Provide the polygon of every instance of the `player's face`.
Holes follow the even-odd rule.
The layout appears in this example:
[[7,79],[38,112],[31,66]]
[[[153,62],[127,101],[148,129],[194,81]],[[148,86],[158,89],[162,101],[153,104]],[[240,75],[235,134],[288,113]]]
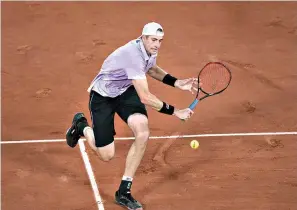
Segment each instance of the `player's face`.
[[161,46],[161,41],[162,43],[163,37],[161,36],[144,36],[143,39],[144,46],[146,50],[149,54],[156,54]]

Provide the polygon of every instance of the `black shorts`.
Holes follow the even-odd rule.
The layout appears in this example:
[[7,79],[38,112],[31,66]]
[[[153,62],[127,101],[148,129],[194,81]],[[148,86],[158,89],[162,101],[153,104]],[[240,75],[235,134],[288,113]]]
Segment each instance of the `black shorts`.
[[131,86],[121,95],[114,98],[108,97],[104,97],[92,90],[90,94],[89,108],[91,116],[93,127],[96,147],[102,147],[108,145],[114,141],[114,135],[116,134],[114,126],[114,117],[116,112],[120,117],[123,120],[127,123],[128,117],[133,114],[138,113],[148,116],[145,106],[141,101],[134,87],[135,86]]

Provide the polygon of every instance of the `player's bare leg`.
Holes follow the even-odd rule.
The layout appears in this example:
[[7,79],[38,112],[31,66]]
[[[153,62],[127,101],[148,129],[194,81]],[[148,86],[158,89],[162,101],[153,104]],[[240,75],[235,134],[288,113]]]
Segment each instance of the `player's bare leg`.
[[133,132],[135,137],[135,141],[132,145],[128,153],[126,160],[126,166],[124,174],[124,176],[134,177],[136,171],[143,157],[146,147],[149,136],[148,120],[146,116],[144,115],[139,114],[135,114],[128,119],[128,124],[130,128],[131,128]]
[[116,193],[116,201],[121,204],[131,209],[142,209],[141,204],[135,200],[132,196],[130,192],[133,178],[138,167],[144,155],[144,154],[149,136],[148,120],[146,116],[141,114],[135,114],[130,116],[128,120],[128,124],[130,128],[131,128],[133,132],[135,137],[135,141],[132,145],[128,153],[126,160],[126,165],[123,178],[120,185],[119,189]]
[[89,145],[92,149],[99,157],[100,159],[104,161],[108,161],[112,159],[114,157],[115,153],[115,147],[114,142],[111,143],[103,147],[96,147],[95,143],[95,139],[93,130],[91,127],[87,126],[83,129],[84,138],[85,137]]

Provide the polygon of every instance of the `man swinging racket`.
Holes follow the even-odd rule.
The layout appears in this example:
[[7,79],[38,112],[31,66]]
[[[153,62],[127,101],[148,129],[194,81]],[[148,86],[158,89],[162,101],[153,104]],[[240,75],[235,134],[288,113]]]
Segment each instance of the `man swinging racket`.
[[66,135],[67,143],[70,147],[75,147],[80,137],[85,137],[91,147],[103,161],[108,161],[112,159],[115,153],[114,136],[115,134],[114,121],[115,112],[119,115],[122,120],[126,122],[135,136],[135,140],[130,149],[127,155],[125,169],[119,188],[115,193],[115,202],[129,209],[142,209],[142,205],[132,197],[131,192],[132,181],[136,171],[143,157],[149,137],[150,131],[149,132],[147,112],[145,106],[148,106],[163,114],[172,115],[182,120],[187,120],[192,116],[193,112],[190,108],[178,109],[171,105],[162,101],[150,92],[146,78],[146,74],[157,80],[173,87],[188,91],[192,91],[197,79],[192,78],[180,80],[172,76],[160,68],[156,63],[159,48],[163,39],[164,33],[162,26],[154,21],[145,25],[140,37],[129,42],[117,49],[106,58],[99,73],[92,82],[88,90],[90,94],[89,105],[90,113],[92,121],[92,128],[88,123],[86,118],[83,113],[76,113],[73,119],[72,125],[67,131]]

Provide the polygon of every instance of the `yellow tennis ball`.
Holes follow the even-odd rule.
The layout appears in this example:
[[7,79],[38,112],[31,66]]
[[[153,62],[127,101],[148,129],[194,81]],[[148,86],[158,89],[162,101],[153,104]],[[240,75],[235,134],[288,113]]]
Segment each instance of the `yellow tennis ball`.
[[196,149],[199,147],[199,142],[196,140],[192,140],[190,144],[191,148]]

